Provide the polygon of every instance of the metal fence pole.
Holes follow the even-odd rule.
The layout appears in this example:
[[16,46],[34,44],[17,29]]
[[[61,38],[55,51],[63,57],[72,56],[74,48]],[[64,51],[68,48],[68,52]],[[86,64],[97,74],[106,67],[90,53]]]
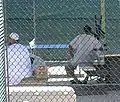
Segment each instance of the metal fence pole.
[[5,62],[4,58],[5,60],[4,55],[4,40],[5,42],[4,37],[4,22],[3,9],[3,0],[0,0],[0,102],[6,102],[6,92],[5,79],[5,70],[4,72],[5,67],[4,62]]
[[101,0],[101,9],[102,21],[102,29],[106,34],[106,21],[105,8],[105,0]]

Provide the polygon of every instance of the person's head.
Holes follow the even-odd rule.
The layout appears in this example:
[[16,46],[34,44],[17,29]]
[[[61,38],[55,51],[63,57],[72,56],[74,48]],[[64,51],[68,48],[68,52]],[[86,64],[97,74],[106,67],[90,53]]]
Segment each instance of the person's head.
[[85,33],[87,33],[87,34],[92,32],[92,28],[88,25],[85,25],[84,28]]
[[11,33],[8,37],[8,41],[9,45],[13,44],[17,42],[18,42],[19,39],[19,35],[16,33]]

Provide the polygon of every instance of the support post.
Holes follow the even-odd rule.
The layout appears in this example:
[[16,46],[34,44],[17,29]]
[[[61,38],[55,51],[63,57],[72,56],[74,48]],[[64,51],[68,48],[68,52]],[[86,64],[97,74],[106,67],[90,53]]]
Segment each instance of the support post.
[[5,45],[4,30],[4,21],[3,6],[3,0],[0,0],[0,102],[6,102],[6,91],[5,76],[5,53],[4,49]]

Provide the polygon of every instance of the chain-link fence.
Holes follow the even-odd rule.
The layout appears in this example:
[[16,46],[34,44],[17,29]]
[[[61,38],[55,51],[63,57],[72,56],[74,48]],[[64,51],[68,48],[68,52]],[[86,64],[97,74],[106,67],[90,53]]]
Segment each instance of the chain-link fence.
[[4,47],[5,42],[4,44],[5,39],[4,38],[4,21],[3,6],[3,2],[4,1],[0,0],[0,102],[6,102],[6,93],[5,78],[5,68],[4,70],[5,67],[4,62],[5,62],[4,58],[5,59],[4,53],[4,49],[5,45]]
[[5,19],[6,37],[7,59],[5,63],[7,63],[6,69],[8,92],[7,96],[10,102],[72,102],[113,102],[119,102],[120,91],[120,78],[119,80],[120,74],[120,46],[119,48],[120,42],[120,17],[120,6],[118,0],[56,0],[4,0],[5,8]]

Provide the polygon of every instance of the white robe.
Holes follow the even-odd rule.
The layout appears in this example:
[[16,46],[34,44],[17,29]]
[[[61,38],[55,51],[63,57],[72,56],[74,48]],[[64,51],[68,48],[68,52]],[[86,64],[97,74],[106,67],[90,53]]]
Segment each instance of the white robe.
[[14,85],[19,84],[22,79],[28,77],[30,77],[32,74],[31,64],[30,57],[28,49],[24,46],[20,44],[13,44],[9,46],[8,49],[8,66],[9,82],[10,86],[11,84]]
[[[93,51],[93,49],[98,49],[103,46],[102,45],[94,36],[93,36],[85,34],[81,34],[83,35],[79,35],[73,39],[70,43],[71,46],[75,49],[75,53],[73,58],[71,60],[71,64],[75,66],[79,64],[80,66],[85,65],[90,62],[93,62],[93,59],[90,57],[94,56],[96,55],[93,55],[91,56],[91,51]],[[99,50],[95,53],[96,54],[100,51]]]

